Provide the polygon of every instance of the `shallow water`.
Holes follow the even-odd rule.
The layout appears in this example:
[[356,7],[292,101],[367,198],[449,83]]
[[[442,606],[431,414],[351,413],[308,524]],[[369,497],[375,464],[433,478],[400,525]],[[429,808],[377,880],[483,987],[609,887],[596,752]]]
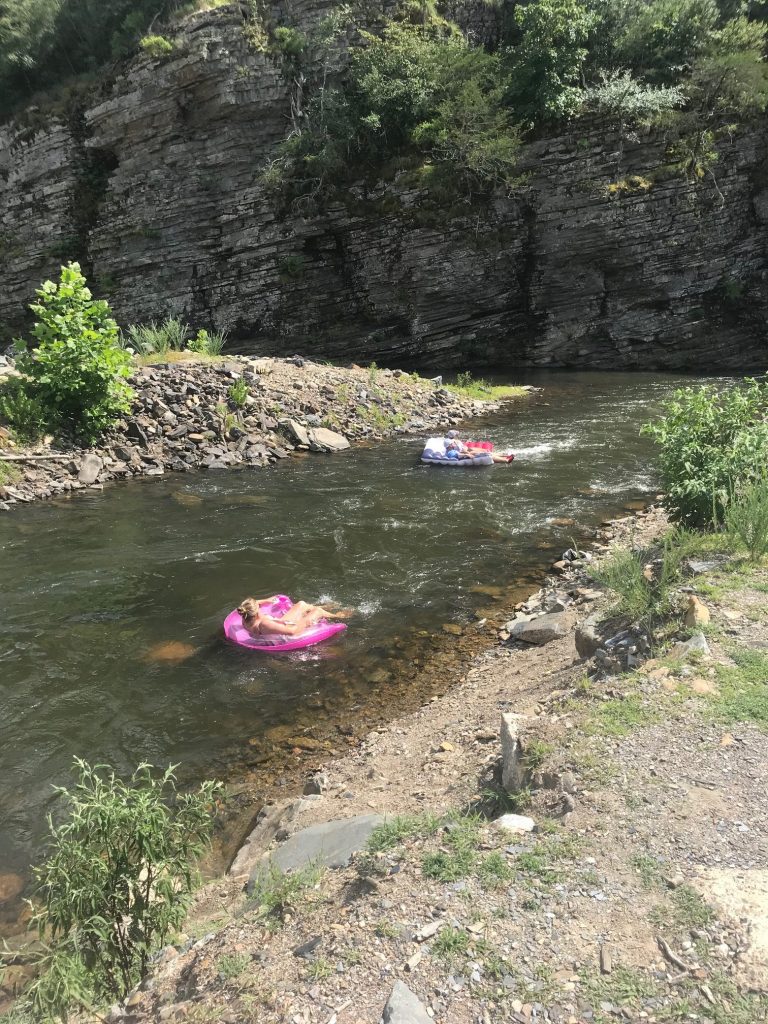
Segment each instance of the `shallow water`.
[[[268,756],[268,737],[284,737],[319,715],[349,718],[374,687],[384,705],[398,650],[445,623],[466,621],[487,597],[482,588],[520,584],[568,546],[578,527],[551,522],[564,517],[589,526],[656,488],[648,443],[637,430],[681,378],[662,375],[552,374],[533,379],[547,390],[470,431],[516,450],[513,466],[460,471],[419,465],[419,439],[407,439],[333,456],[289,460],[273,470],[180,476],[133,482],[56,503],[34,505],[0,519],[0,871],[24,871],[41,838],[54,783],[67,783],[73,754],[127,771],[139,762],[181,762],[185,780],[222,774],[250,748]],[[229,646],[218,637],[221,620],[241,598],[277,592],[312,600],[334,600],[357,611],[341,641],[281,657],[256,654]]]

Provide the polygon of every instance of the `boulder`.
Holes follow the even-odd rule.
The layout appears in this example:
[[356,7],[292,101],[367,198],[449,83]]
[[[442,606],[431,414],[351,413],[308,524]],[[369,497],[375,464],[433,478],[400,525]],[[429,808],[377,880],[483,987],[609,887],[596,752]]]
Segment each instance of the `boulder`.
[[708,643],[703,633],[696,633],[688,640],[684,642],[680,642],[672,646],[668,653],[668,657],[677,660],[683,660],[692,654],[696,653],[709,656],[711,653]]
[[529,621],[515,622],[511,631],[511,639],[517,640],[536,645],[543,645],[555,640],[562,639],[573,629],[576,620],[574,615],[570,610],[545,614],[537,617]]
[[350,448],[350,443],[344,435],[326,428],[320,427],[315,427],[309,433],[309,443],[312,450],[323,452],[337,452]]
[[103,467],[103,461],[99,456],[92,454],[88,454],[84,458],[80,466],[78,474],[78,481],[84,485],[90,485],[96,482]]
[[588,617],[577,625],[575,633],[575,643],[578,654],[583,659],[591,658],[602,645],[604,641],[598,630],[601,616],[594,614]]
[[354,853],[364,848],[373,830],[385,820],[383,815],[370,814],[315,825],[294,834],[272,854],[257,864],[251,873],[248,885],[249,891],[271,867],[285,873],[303,868],[310,864],[332,868],[340,868],[348,865]]
[[294,441],[299,445],[309,446],[310,442],[309,435],[304,426],[292,418],[281,423],[288,437]]
[[501,816],[493,821],[493,826],[498,829],[511,832],[522,833],[532,832],[535,827],[535,820],[527,816],[510,813]]
[[396,981],[382,1013],[381,1024],[432,1024],[432,1020],[423,1004],[413,992],[401,981]]

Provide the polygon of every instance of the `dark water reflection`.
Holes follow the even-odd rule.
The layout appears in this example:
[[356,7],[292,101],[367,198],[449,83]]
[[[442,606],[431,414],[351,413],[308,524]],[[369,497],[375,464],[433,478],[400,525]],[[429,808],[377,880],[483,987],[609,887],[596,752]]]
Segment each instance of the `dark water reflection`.
[[[587,525],[656,486],[648,464],[650,444],[638,436],[638,426],[679,380],[670,376],[583,374],[545,378],[546,392],[490,420],[480,432],[519,453],[515,465],[466,472],[418,464],[419,440],[408,439],[337,456],[300,458],[271,471],[231,472],[137,482],[15,512],[0,518],[0,871],[24,870],[40,838],[54,782],[67,782],[73,754],[128,770],[141,761],[182,763],[185,779],[224,774],[244,750],[269,751],[267,739],[283,737],[316,714],[354,720],[355,709],[375,685],[382,703],[388,703],[398,651],[414,656],[424,630],[434,634],[446,622],[467,620],[485,597],[477,588],[516,585],[552,558],[542,545],[568,546],[569,530],[550,521],[565,516]],[[217,638],[221,620],[239,598],[279,591],[313,600],[333,599],[359,612],[341,642],[278,658],[232,648]]]

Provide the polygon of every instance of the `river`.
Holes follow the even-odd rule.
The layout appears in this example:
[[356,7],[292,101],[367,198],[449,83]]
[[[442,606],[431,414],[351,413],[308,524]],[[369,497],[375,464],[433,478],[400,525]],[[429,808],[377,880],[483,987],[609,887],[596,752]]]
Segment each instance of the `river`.
[[[639,426],[682,379],[668,375],[571,373],[526,378],[546,390],[469,429],[517,452],[513,465],[459,471],[419,465],[420,439],[401,439],[331,457],[311,456],[289,460],[273,470],[203,474],[139,481],[15,511],[0,518],[0,871],[25,873],[44,833],[45,816],[55,803],[52,785],[69,782],[73,755],[128,771],[143,759],[161,765],[180,761],[183,780],[227,775],[244,767],[269,772],[271,753],[291,734],[348,721],[353,732],[359,709],[378,703],[379,712],[397,714],[401,665],[423,665],[430,639],[447,623],[467,623],[481,604],[520,588],[533,589],[538,575],[580,530],[656,490],[649,442],[638,435]],[[283,592],[309,600],[334,600],[357,611],[341,641],[290,655],[266,656],[228,646],[219,637],[222,618],[244,596]],[[577,527],[552,521],[573,518]]]

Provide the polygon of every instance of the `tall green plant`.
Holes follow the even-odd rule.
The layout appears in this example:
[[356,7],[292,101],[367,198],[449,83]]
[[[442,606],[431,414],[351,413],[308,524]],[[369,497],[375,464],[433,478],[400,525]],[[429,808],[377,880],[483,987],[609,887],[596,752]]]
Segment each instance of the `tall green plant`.
[[23,341],[17,342],[17,368],[23,376],[22,390],[43,409],[51,428],[70,427],[88,438],[93,438],[112,425],[119,416],[128,409],[132,393],[125,380],[130,372],[130,358],[120,345],[117,325],[110,315],[110,309],[106,301],[94,300],[78,263],[70,263],[61,269],[60,283],[47,281],[36,291],[40,301],[29,306],[37,318],[32,333],[37,347],[31,348]]
[[87,1007],[122,998],[145,974],[150,956],[182,922],[189,905],[196,877],[194,863],[208,844],[212,828],[212,811],[219,784],[204,782],[194,794],[177,793],[173,766],[156,776],[150,765],[141,764],[126,784],[106,766],[91,766],[76,758],[77,781],[73,789],[61,788],[57,790],[69,813],[64,825],[52,825],[49,858],[35,870],[37,908],[33,921],[47,950],[41,962],[42,974],[31,987],[30,1000],[41,1017],[59,1016],[66,1021],[68,1011],[74,1004]]
[[643,432],[653,438],[660,447],[659,460],[666,505],[674,519],[693,527],[707,527],[722,520],[731,492],[761,477],[768,462],[768,381],[749,378],[740,386],[720,388],[710,385],[677,390],[663,408],[663,414],[658,420],[643,427]]
[[733,493],[724,513],[724,528],[735,547],[743,547],[747,551],[750,562],[759,562],[768,552],[768,476],[763,475],[757,479],[742,486]]

